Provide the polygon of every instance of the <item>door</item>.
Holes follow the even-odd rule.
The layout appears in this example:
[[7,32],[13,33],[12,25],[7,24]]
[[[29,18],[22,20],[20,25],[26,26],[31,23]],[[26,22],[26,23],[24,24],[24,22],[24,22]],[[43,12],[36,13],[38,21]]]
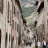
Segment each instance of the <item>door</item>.
[[0,48],[1,48],[1,28],[0,30]]

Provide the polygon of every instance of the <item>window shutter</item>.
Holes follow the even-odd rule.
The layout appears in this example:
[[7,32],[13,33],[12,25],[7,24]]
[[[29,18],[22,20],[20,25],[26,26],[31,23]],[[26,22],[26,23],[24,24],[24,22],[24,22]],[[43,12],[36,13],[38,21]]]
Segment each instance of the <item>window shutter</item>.
[[48,0],[47,1],[48,3]]
[[13,6],[13,10],[12,8],[14,14],[14,4]]
[[18,23],[17,26],[17,32],[21,33],[19,32],[21,32],[21,27]]
[[15,15],[15,6],[13,4],[13,12]]
[[16,29],[16,21],[15,23],[15,31]]
[[0,11],[3,12],[3,0],[0,0]]
[[8,3],[8,21],[9,19],[9,1]]
[[19,25],[17,23],[17,31],[18,33],[18,29]]
[[14,15],[15,13],[15,5],[14,7]]
[[14,28],[14,20],[11,22],[13,22],[12,25],[13,30]]

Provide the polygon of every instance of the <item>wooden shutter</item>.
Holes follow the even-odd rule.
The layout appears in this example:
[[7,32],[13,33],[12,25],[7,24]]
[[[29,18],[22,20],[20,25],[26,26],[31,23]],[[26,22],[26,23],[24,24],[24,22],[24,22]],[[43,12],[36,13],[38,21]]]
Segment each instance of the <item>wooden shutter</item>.
[[15,23],[15,31],[16,29],[16,21]]
[[12,25],[13,30],[14,28],[14,20],[11,22],[13,22]]
[[8,21],[9,19],[9,7],[10,9],[9,1],[8,3]]
[[0,10],[3,14],[3,0],[0,0]]

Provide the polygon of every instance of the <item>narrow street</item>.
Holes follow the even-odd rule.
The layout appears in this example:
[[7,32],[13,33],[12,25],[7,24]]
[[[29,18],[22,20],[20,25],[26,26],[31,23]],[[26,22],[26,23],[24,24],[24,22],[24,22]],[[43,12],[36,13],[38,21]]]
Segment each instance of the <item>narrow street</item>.
[[18,47],[21,48],[33,48],[29,46],[24,46],[22,47]]
[[25,45],[18,47],[21,48],[35,48],[35,41],[34,43],[33,41],[31,46],[29,45]]
[[20,48],[34,48],[33,45],[31,47],[28,45],[29,46],[18,47]]
[[0,48],[48,48],[48,0],[0,0]]

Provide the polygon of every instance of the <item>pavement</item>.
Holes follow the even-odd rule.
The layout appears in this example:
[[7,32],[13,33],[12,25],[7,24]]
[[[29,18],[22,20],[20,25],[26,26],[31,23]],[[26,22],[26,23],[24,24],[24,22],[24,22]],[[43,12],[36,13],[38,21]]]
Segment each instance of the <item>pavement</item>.
[[31,47],[28,45],[29,46],[18,47],[20,48],[34,48],[33,44]]
[[18,47],[21,48],[33,48],[29,46],[24,46],[22,47]]

